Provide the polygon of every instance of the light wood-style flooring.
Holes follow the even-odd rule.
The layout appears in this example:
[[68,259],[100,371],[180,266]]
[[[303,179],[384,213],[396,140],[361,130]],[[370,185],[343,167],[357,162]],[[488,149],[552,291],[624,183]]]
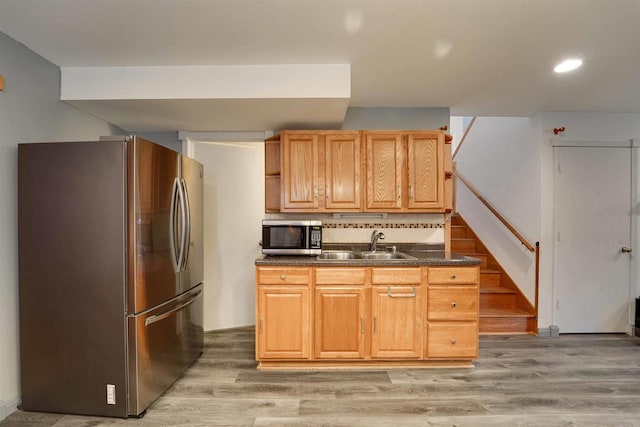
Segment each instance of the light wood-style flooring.
[[206,333],[204,353],[176,384],[151,406],[144,418],[130,420],[16,411],[0,423],[1,427],[16,426],[212,426],[219,425],[242,426],[573,426],[640,426],[640,339],[623,335],[565,335],[553,338],[540,338],[532,336],[482,336],[480,356],[473,368],[441,369],[401,369],[395,370],[267,372],[255,370],[253,327]]

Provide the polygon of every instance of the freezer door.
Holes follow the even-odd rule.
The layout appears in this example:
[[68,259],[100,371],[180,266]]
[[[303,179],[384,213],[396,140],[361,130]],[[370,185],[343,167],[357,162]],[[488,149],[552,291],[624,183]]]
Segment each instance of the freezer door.
[[183,261],[182,264],[182,288],[187,290],[203,281],[203,165],[192,159],[183,156],[181,161],[182,163],[182,180],[183,190],[187,214],[187,235]]
[[197,357],[201,354],[203,347],[203,304],[202,285],[160,306],[142,314],[128,317],[129,357],[129,415],[138,415],[142,412],[177,380]]
[[172,250],[180,224],[176,227],[170,223],[178,201],[175,196],[176,183],[179,179],[180,154],[174,151],[138,137],[133,137],[128,142],[128,219],[128,284],[128,314],[138,313],[162,303],[183,292],[180,282],[180,276],[175,268],[176,258]]

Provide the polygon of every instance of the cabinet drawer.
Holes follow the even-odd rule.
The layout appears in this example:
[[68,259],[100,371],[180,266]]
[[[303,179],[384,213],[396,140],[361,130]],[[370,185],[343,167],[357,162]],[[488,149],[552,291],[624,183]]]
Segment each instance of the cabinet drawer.
[[257,280],[259,285],[278,285],[289,284],[302,285],[310,283],[310,268],[292,268],[270,267],[260,267],[257,271]]
[[316,276],[315,283],[319,285],[329,285],[352,284],[364,285],[366,280],[366,268],[341,268],[329,267],[327,268],[315,268]]
[[372,284],[421,284],[421,268],[392,268],[386,267],[384,268],[372,268]]
[[452,323],[443,323],[430,323],[428,326],[428,336],[427,357],[432,358],[473,358],[477,357],[478,349],[478,322]]
[[464,268],[460,267],[448,268],[450,267],[430,267],[428,270],[428,284],[468,284],[477,283],[479,279],[478,280],[479,269],[475,267]]
[[477,321],[478,317],[478,289],[475,287],[448,287],[429,287],[428,292],[428,320],[466,320]]

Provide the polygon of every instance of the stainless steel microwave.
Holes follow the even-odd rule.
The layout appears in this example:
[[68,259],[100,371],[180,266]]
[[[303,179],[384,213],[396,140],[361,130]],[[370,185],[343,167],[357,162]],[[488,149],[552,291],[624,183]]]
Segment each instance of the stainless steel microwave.
[[263,220],[262,225],[262,251],[264,254],[279,255],[317,255],[321,254],[322,239],[322,221],[314,220]]

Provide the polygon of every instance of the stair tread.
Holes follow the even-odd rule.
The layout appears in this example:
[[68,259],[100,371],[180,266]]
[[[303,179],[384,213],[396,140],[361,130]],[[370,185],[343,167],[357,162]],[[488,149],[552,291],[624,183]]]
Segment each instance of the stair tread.
[[514,294],[517,293],[513,290],[507,288],[501,287],[483,287],[485,288],[480,288],[480,293],[491,294]]
[[534,314],[528,312],[524,310],[516,308],[488,308],[480,310],[480,317],[527,317],[534,317]]

